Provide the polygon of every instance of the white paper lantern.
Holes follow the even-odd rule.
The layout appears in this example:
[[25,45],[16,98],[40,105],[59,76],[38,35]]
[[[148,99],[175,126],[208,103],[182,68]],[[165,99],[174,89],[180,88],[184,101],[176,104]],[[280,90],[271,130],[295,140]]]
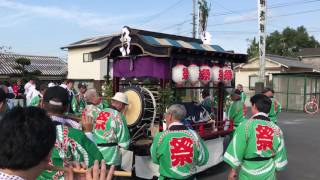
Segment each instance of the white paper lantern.
[[199,66],[195,65],[196,64],[191,64],[190,66],[189,64],[188,71],[189,76],[188,79],[192,85],[193,85],[199,81]]
[[208,84],[211,80],[211,73],[212,75],[211,68],[207,65],[202,65],[201,67],[200,65],[199,74],[199,80],[204,84]]
[[182,85],[187,79],[188,81],[188,68],[185,66],[181,64],[179,64],[174,67],[173,66],[172,73],[172,80],[179,85]]
[[232,68],[228,66],[224,66],[223,69],[223,79],[225,84],[227,84],[232,81],[233,77],[233,73],[234,74],[232,69],[230,69]]
[[219,82],[223,81],[223,68],[221,68],[218,66],[214,65],[212,68],[212,76],[214,77],[212,77],[214,84],[218,84]]

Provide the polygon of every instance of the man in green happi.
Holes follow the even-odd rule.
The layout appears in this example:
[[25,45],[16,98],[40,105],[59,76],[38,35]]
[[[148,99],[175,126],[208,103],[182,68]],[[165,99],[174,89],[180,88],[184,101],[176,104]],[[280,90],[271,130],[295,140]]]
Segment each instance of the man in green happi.
[[286,148],[284,143],[283,134],[280,128],[275,123],[271,122],[267,114],[269,112],[271,105],[271,99],[262,94],[256,94],[250,100],[252,105],[251,109],[253,116],[248,121],[241,123],[236,130],[232,140],[229,145],[224,155],[224,161],[232,167],[227,180],[232,180],[236,179],[237,173],[237,169],[240,169],[239,176],[239,180],[276,180],[276,171],[282,170],[287,164]]
[[227,113],[228,119],[232,121],[233,121],[234,127],[235,130],[240,124],[241,123],[246,120],[246,107],[243,101],[241,101],[241,92],[237,89],[236,89],[232,92],[231,97],[232,102],[228,108]]
[[277,117],[278,115],[281,111],[281,105],[278,101],[278,100],[274,98],[274,90],[271,88],[265,88],[262,93],[271,99],[272,102],[271,107],[269,113],[269,117],[272,122],[277,123]]
[[38,107],[40,106],[40,103],[47,88],[47,85],[45,84],[41,84],[39,90],[39,94],[31,99],[31,101],[29,105],[29,106],[33,106]]
[[241,101],[244,102],[246,101],[246,95],[244,91],[243,90],[243,85],[242,84],[238,84],[236,89],[237,89],[241,92],[240,97],[241,95]]
[[128,97],[123,93],[118,92],[112,99],[112,106],[109,108],[101,109],[97,106],[101,103],[101,99],[95,89],[88,89],[85,95],[87,101],[87,105],[83,112],[85,114],[94,118],[95,122],[95,126],[93,132],[93,136],[96,143],[106,162],[106,164],[110,165],[121,166],[121,152],[119,148],[128,149],[130,140],[130,134],[127,126],[126,119],[122,112],[128,103]]
[[155,135],[151,148],[151,156],[154,163],[159,165],[160,176],[159,179],[161,180],[170,179],[194,179],[194,175],[196,172],[196,166],[200,166],[205,165],[208,161],[209,155],[208,150],[206,146],[203,141],[196,132],[188,128],[180,122],[186,115],[186,108],[182,105],[176,104],[170,106],[164,116],[168,129]]
[[71,103],[72,104],[72,108],[75,114],[77,115],[81,114],[81,113],[85,107],[86,106],[85,97],[85,93],[87,90],[87,85],[84,83],[80,82],[78,85],[79,93],[76,94],[78,95],[73,96]]
[[[96,145],[92,140],[92,134],[93,122],[89,122],[90,120],[86,118],[82,119],[81,125],[73,120],[67,118],[64,114],[67,110],[68,105],[69,101],[69,94],[67,90],[59,86],[55,86],[47,89],[44,95],[43,99],[43,103],[41,105],[47,112],[51,118],[56,127],[56,140],[55,145],[52,151],[51,157],[49,161],[50,166],[66,167],[70,165],[73,161],[84,162],[87,167],[91,167],[96,159],[100,161],[104,158],[103,157]],[[50,179],[64,179],[65,175],[63,171],[57,171],[45,170],[37,179],[45,180]]]

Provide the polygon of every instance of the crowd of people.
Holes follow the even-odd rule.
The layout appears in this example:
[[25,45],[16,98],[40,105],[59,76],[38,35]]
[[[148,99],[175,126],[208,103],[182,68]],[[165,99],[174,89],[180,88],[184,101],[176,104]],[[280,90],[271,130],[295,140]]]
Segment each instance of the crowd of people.
[[[0,179],[24,180],[35,179],[41,180],[52,179],[65,179],[69,180],[78,179],[100,180],[111,179],[115,170],[120,170],[122,161],[121,149],[128,149],[130,142],[130,135],[124,114],[128,103],[128,98],[124,93],[118,92],[112,97],[110,105],[104,102],[96,89],[88,89],[85,83],[78,83],[78,94],[74,90],[74,81],[68,79],[61,84],[42,84],[36,88],[34,81],[31,80],[23,86],[21,82],[17,82],[12,88],[9,84],[0,86],[0,141],[2,145],[0,149]],[[262,94],[257,94],[250,98],[252,117],[247,120],[244,102],[246,98],[242,86],[238,86],[231,94],[232,103],[228,107],[227,115],[234,125],[234,130],[231,141],[224,155],[224,161],[232,167],[227,178],[231,180],[238,178],[242,180],[249,179],[276,179],[276,171],[283,169],[287,163],[286,151],[282,131],[277,125],[277,114],[281,108],[280,103],[273,98],[273,90],[267,87]],[[186,109],[183,105],[173,104],[165,111],[164,118],[167,129],[155,135],[150,150],[151,158],[154,163],[159,165],[159,180],[178,179],[195,179],[196,167],[204,165],[209,161],[209,151],[201,137],[193,130],[182,122],[187,114]],[[19,101],[11,107],[8,102],[15,98],[24,100],[26,107],[20,107]],[[205,105],[214,104],[209,94],[204,94]],[[70,114],[80,117],[74,119]],[[86,173],[75,173],[81,171],[82,169]]]

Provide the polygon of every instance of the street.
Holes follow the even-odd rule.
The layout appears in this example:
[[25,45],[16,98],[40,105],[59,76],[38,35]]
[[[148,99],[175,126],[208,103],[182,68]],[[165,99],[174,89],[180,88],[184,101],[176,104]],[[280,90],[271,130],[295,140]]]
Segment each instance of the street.
[[[287,151],[288,160],[288,164],[287,168],[283,171],[278,173],[278,179],[283,180],[318,180],[320,173],[320,160],[319,156],[320,152],[319,133],[320,125],[320,114],[312,115],[307,115],[306,113],[288,112],[281,112],[278,121],[280,126],[284,133],[285,140]],[[223,180],[227,179],[228,166],[224,163],[212,168],[198,175],[197,179],[202,180]]]

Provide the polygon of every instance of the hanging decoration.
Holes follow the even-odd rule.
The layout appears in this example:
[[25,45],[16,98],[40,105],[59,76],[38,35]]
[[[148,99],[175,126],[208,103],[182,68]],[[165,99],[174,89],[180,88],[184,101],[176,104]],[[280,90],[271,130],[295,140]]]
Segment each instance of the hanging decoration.
[[177,64],[174,68],[173,66],[172,73],[172,80],[179,85],[181,85],[187,80],[188,80],[189,75],[188,68],[185,66],[181,64]]
[[223,69],[223,80],[225,84],[227,84],[232,81],[233,77],[233,71],[230,66],[224,66]]
[[191,85],[195,85],[198,82],[199,78],[199,66],[195,65],[196,64],[191,64],[190,66],[189,64],[188,71],[188,75],[189,75],[188,79],[191,84]]
[[207,65],[202,65],[201,67],[200,65],[199,76],[199,80],[204,84],[208,84],[211,80],[211,68]]
[[223,81],[223,68],[218,67],[220,66],[214,65],[212,68],[212,76],[214,77],[212,77],[214,84],[218,84],[219,82]]

